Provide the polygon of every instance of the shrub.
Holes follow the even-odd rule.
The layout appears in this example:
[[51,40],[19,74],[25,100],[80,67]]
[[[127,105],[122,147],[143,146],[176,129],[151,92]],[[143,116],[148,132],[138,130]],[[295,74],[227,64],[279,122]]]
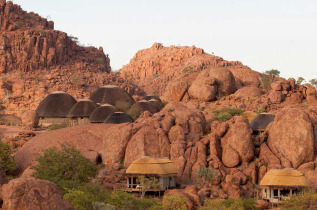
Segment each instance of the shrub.
[[16,23],[17,30],[18,29],[20,29],[24,27],[25,26],[25,22],[20,21]]
[[299,194],[294,195],[288,200],[281,202],[281,206],[280,204],[281,209],[297,209],[301,210],[308,209],[317,209],[317,193],[312,190],[311,190],[308,189],[303,191],[298,193]]
[[164,196],[162,204],[163,209],[166,210],[187,210],[187,199],[184,197],[177,195],[170,195],[168,196]]
[[230,120],[233,116],[237,116],[242,114],[243,113],[242,110],[235,108],[228,108],[220,110],[215,110],[213,111],[214,115],[213,120],[216,121],[220,121],[224,122]]
[[233,199],[219,200],[215,199],[217,200],[207,200],[205,206],[200,208],[200,210],[254,210],[258,208],[256,208],[257,202],[253,199],[245,199],[247,200],[241,199]]
[[195,171],[195,175],[198,179],[199,178],[203,185],[207,184],[208,183],[212,183],[216,178],[217,177],[217,173],[211,169],[206,167],[200,167],[199,170]]
[[310,84],[317,88],[317,79],[312,79],[308,81],[310,82]]
[[160,183],[158,179],[154,178],[147,178],[143,176],[140,176],[138,179],[139,184],[140,182],[141,188],[141,197],[142,199],[145,195],[145,193],[151,189],[160,190],[164,189],[163,188],[162,184]]
[[185,73],[192,73],[197,72],[197,70],[193,70],[195,69],[191,66],[187,66],[189,67],[185,67],[182,72]]
[[64,199],[68,200],[73,206],[76,209],[81,210],[102,209],[101,207],[105,207],[104,209],[106,209],[107,205],[105,204],[106,200],[110,198],[110,193],[103,188],[103,187],[95,185],[89,185],[89,184],[82,187],[79,188],[81,189],[71,189],[65,190],[68,192],[64,195]]
[[264,72],[263,73],[260,80],[260,85],[262,89],[262,91],[267,92],[272,88],[270,87],[273,81],[274,82],[276,79],[276,77],[279,77],[280,73],[281,72],[275,69],[271,69],[273,70],[269,70]]
[[0,142],[0,166],[4,172],[4,173],[8,174],[15,169],[17,164],[16,163],[14,159],[11,154],[12,154],[12,152],[10,146],[6,144],[1,141]]
[[67,124],[66,123],[62,123],[60,124],[53,124],[48,126],[48,130],[55,130],[65,128],[67,127]]
[[257,110],[256,113],[259,114],[267,112],[267,111],[263,105],[259,105]]
[[306,80],[302,77],[298,77],[296,83],[298,85],[300,85]]
[[64,144],[62,144],[60,151],[56,148],[50,148],[45,150],[43,155],[37,157],[38,164],[36,166],[32,167],[35,171],[33,176],[39,179],[48,180],[54,182],[64,193],[66,189],[77,189],[81,186],[83,186],[88,183],[90,179],[96,176],[97,172],[97,167],[91,162],[86,158],[80,154],[80,152],[73,147],[70,147]]

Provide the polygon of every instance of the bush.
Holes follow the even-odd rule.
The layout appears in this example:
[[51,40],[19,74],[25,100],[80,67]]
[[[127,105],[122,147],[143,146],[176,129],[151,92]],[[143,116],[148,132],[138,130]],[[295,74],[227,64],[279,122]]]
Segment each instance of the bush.
[[48,126],[48,130],[55,130],[65,128],[67,127],[67,124],[66,123],[62,123],[60,124],[53,124]]
[[86,158],[81,155],[80,152],[73,147],[70,147],[63,144],[60,150],[56,148],[50,148],[45,150],[43,155],[37,157],[38,164],[36,166],[32,167],[35,171],[33,176],[37,178],[51,181],[55,183],[62,191],[64,194],[66,189],[77,189],[81,186],[83,186],[89,182],[91,178],[95,177],[97,173],[97,167],[91,162]]
[[312,79],[308,81],[310,82],[310,84],[317,88],[317,79]]
[[80,187],[80,189],[68,189],[66,194],[64,195],[64,199],[68,200],[73,206],[76,210],[81,210],[102,209],[103,206],[105,210],[107,206],[105,203],[106,201],[110,197],[110,193],[103,188],[103,187],[95,185],[85,185],[84,187]]
[[234,108],[226,108],[228,109],[216,110],[213,111],[214,115],[213,120],[216,121],[220,121],[224,122],[230,120],[233,116],[237,116],[242,114],[243,113],[242,110]]
[[217,173],[211,169],[206,167],[200,167],[200,169],[196,171],[195,172],[195,176],[199,178],[203,185],[207,184],[208,183],[212,183],[216,178],[217,177]]
[[177,195],[171,195],[167,196],[164,196],[162,206],[164,210],[187,210],[187,199],[184,197]]
[[294,195],[288,200],[281,202],[281,206],[280,204],[281,209],[297,209],[301,210],[308,209],[317,209],[317,193],[312,190],[308,190],[308,189],[303,191],[298,193],[299,194]]
[[12,154],[12,152],[10,146],[6,144],[1,141],[0,142],[0,166],[4,172],[4,173],[8,174],[15,169],[17,164],[16,163],[14,159],[11,154]]
[[281,72],[275,69],[271,69],[273,70],[269,70],[264,72],[263,73],[260,80],[260,87],[261,87],[263,92],[267,92],[271,89],[271,85],[276,79],[276,77],[279,77],[280,73]]
[[300,85],[306,80],[302,77],[298,77],[296,83],[298,85]]
[[245,199],[247,200],[241,199],[227,199],[225,200],[207,200],[205,206],[201,207],[200,210],[254,210],[258,208],[256,208],[257,202],[253,199]]

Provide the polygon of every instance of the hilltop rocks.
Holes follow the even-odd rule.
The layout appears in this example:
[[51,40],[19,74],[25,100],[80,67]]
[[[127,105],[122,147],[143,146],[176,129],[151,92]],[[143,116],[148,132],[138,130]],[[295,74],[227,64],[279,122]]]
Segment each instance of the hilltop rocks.
[[35,210],[56,210],[73,209],[67,205],[63,199],[61,194],[55,184],[51,182],[42,180],[38,180],[33,178],[19,178],[17,179],[12,179],[9,183],[4,185],[1,190],[2,209],[5,210],[13,209],[26,210],[30,209]]
[[309,162],[313,160],[314,156],[314,145],[315,143],[313,126],[311,121],[308,115],[303,111],[297,108],[289,108],[277,114],[274,121],[270,127],[269,133],[268,144],[273,153],[278,157],[287,159],[292,165],[295,169],[303,163]]

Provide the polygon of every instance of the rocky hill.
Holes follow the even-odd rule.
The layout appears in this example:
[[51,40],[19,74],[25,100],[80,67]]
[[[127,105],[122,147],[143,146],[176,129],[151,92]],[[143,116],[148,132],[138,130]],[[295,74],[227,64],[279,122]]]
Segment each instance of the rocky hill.
[[130,63],[123,67],[120,72],[123,77],[136,82],[148,93],[163,95],[169,81],[179,78],[182,80],[191,80],[196,77],[199,72],[210,67],[224,67],[230,70],[237,79],[237,83],[241,85],[248,85],[253,84],[258,85],[261,74],[252,70],[248,67],[237,61],[227,61],[220,57],[205,53],[203,49],[197,48],[193,46],[188,48],[187,46],[181,47],[175,46],[165,47],[159,43],[154,43],[152,47],[148,49],[141,50],[131,59]]
[[80,46],[76,38],[70,36],[64,32],[54,30],[54,22],[41,17],[37,14],[23,11],[19,5],[14,4],[10,1],[0,0],[0,7],[0,100],[5,113],[20,115],[23,111],[36,108],[40,101],[50,92],[59,90],[68,92],[78,99],[89,97],[90,93],[98,87],[107,84],[115,84],[125,89],[132,94],[136,94],[140,92],[139,88],[131,82],[127,82],[118,75],[111,72],[109,57],[103,52],[103,48],[87,47]]

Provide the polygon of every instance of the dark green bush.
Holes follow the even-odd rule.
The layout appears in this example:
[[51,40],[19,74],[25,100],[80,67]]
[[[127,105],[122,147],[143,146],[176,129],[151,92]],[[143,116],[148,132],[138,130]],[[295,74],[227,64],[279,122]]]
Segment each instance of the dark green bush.
[[1,141],[0,142],[0,166],[4,172],[4,173],[8,174],[15,169],[17,164],[16,163],[14,159],[11,154],[12,154],[12,152],[10,146],[6,144]]
[[33,176],[39,179],[48,180],[54,182],[64,193],[66,189],[78,189],[78,187],[83,186],[90,181],[90,179],[96,176],[97,172],[97,167],[90,161],[86,158],[80,154],[80,152],[73,147],[68,147],[70,146],[62,145],[60,151],[56,148],[50,148],[45,150],[43,155],[37,157],[38,164],[36,166],[32,167],[35,171]]
[[230,120],[233,116],[237,116],[242,114],[243,112],[242,110],[235,108],[225,108],[227,109],[215,110],[213,111],[214,115],[213,120],[216,121],[220,121],[224,122]]
[[184,197],[177,195],[170,195],[168,196],[164,196],[162,204],[163,209],[166,210],[187,210],[187,199]]
[[300,210],[304,210],[308,209],[310,210],[317,209],[317,193],[312,190],[308,189],[294,195],[288,200],[281,202],[281,206],[280,204],[281,209]]

